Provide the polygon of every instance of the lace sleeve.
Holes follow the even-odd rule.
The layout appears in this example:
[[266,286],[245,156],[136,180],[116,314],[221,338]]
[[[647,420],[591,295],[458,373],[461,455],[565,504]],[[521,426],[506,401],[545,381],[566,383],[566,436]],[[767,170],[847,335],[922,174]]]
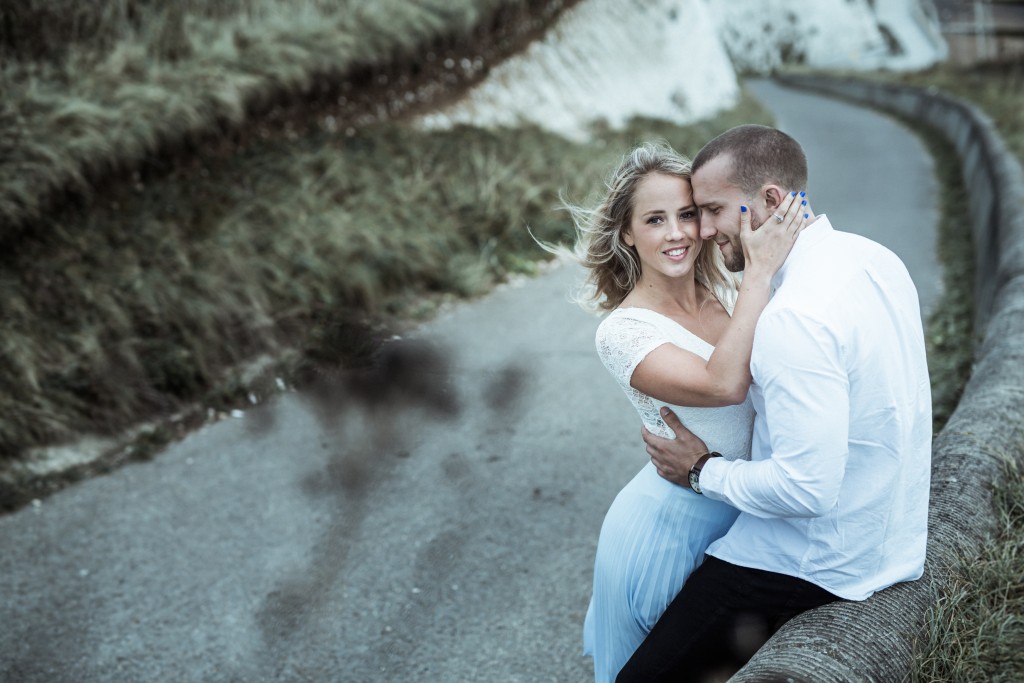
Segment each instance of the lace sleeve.
[[653,350],[669,341],[655,325],[649,322],[622,315],[612,315],[605,319],[598,328],[595,340],[599,357],[613,376],[624,388],[629,389],[632,373],[642,360]]

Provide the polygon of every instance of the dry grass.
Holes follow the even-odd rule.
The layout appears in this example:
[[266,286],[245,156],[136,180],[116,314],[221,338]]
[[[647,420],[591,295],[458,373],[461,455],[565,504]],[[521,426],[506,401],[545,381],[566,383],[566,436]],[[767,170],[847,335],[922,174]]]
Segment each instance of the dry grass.
[[933,433],[938,434],[956,408],[971,373],[974,355],[974,298],[975,266],[973,244],[962,239],[964,225],[969,222],[967,192],[955,152],[937,132],[917,128],[935,161],[938,183],[941,188],[936,250],[942,266],[943,297],[927,321],[926,340],[932,389],[933,419]]
[[[397,63],[405,64],[404,81],[389,84],[391,101],[382,114],[390,116],[439,94],[437,88],[417,86],[407,72],[417,72],[429,50],[486,36],[498,43],[510,24],[527,30],[543,25],[567,3],[562,0],[379,0],[193,0],[171,3],[136,0],[21,0],[0,6],[0,190],[0,242],[7,241],[18,229],[44,218],[54,200],[70,193],[87,195],[108,175],[134,169],[150,156],[200,141],[220,130],[238,128],[275,105],[337,88],[346,75],[363,68],[365,77],[386,76]],[[456,69],[450,80],[471,79],[479,75]]]
[[916,668],[909,680],[913,683],[973,683],[980,681],[1015,683],[1024,679],[1024,512],[1024,478],[1016,465],[1008,461],[1002,479],[994,486],[994,498],[997,517],[997,533],[982,549],[979,557],[967,559],[949,570],[950,577],[947,589],[937,596],[927,618],[927,629],[917,648]]
[[993,120],[1003,138],[1019,158],[1024,159],[1024,117],[1021,113],[1024,106],[1024,60],[1003,64],[994,64],[970,68],[940,67],[924,73],[904,76],[904,80],[918,85],[933,86],[974,103],[983,109]]
[[886,72],[864,73],[844,72],[837,75],[872,79],[893,83],[900,83],[921,87],[932,87],[969,101],[980,107],[993,121],[1003,138],[1018,157],[1024,159],[1024,117],[1020,116],[1024,104],[1024,59],[1012,61],[971,66],[959,66],[940,64],[926,71],[911,73],[896,73]]

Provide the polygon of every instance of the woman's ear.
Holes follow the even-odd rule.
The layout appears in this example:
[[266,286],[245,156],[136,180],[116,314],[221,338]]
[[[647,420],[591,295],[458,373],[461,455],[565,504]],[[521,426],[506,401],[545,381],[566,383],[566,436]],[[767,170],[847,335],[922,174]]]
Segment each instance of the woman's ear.
[[622,241],[628,246],[633,247],[635,246],[635,242],[629,229],[627,229],[622,231],[621,236]]

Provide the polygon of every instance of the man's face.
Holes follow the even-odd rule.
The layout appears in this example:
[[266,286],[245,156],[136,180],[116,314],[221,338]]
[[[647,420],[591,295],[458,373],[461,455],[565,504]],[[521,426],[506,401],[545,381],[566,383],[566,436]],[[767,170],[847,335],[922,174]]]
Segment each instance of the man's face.
[[763,223],[764,218],[760,207],[751,206],[750,198],[731,181],[733,164],[732,156],[724,154],[714,158],[695,172],[691,180],[694,201],[701,210],[700,225],[700,238],[714,241],[721,250],[726,267],[734,273],[744,270],[745,262],[740,239],[740,205],[747,205],[751,213],[751,226],[756,229]]

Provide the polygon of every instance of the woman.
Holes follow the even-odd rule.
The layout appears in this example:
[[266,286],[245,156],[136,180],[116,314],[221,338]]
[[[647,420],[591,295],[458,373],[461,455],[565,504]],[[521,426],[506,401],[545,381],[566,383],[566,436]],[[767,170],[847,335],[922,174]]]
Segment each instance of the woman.
[[[655,434],[672,438],[658,411],[667,404],[716,452],[749,455],[753,413],[747,394],[750,382],[749,363],[755,324],[769,297],[770,281],[787,256],[804,222],[803,197],[792,193],[779,208],[780,221],[770,221],[751,232],[749,211],[740,214],[746,269],[740,285],[725,269],[715,244],[701,240],[698,210],[692,199],[689,162],[665,144],[646,143],[625,157],[611,177],[606,197],[594,211],[571,207],[579,234],[576,253],[588,270],[595,303],[612,313],[599,325],[596,341],[600,358],[631,399],[646,427]],[[650,461],[617,496],[605,518],[598,543],[592,598],[584,626],[585,652],[594,656],[596,682],[612,681],[702,559],[708,545],[727,531],[738,511],[660,478]]]

